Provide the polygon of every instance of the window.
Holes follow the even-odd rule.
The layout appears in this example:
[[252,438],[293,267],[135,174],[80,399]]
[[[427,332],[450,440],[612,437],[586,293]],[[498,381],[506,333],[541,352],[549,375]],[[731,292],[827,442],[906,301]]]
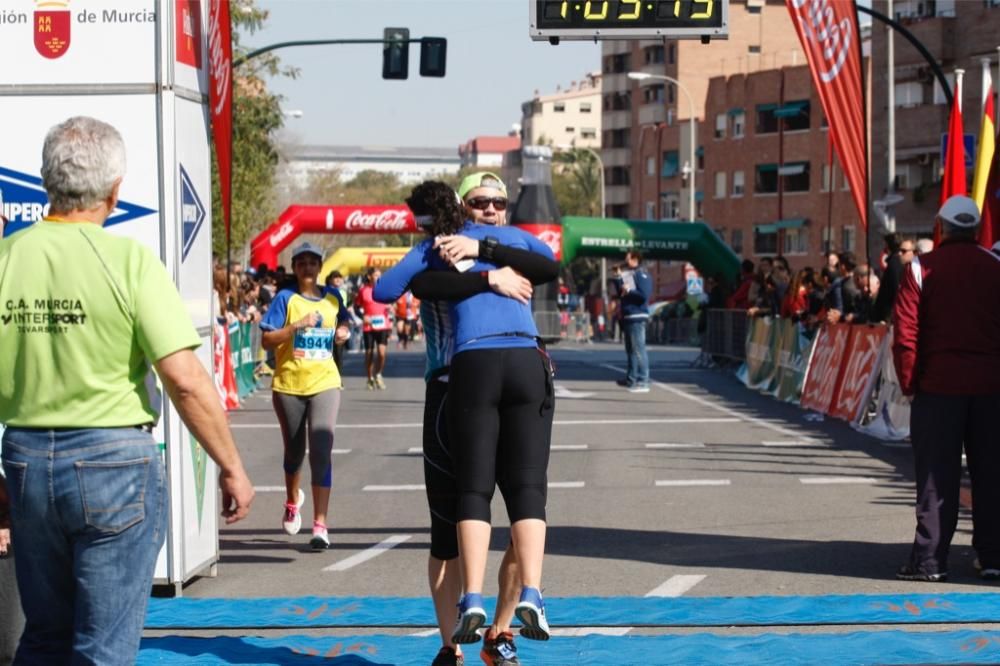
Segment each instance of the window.
[[855,241],[855,231],[853,226],[845,226],[842,230],[842,251],[849,252],[854,251]]
[[565,128],[565,132],[571,134],[575,132],[575,127],[571,126],[566,126]]
[[618,92],[605,95],[603,99],[603,108],[607,111],[617,111],[628,110],[631,108],[630,99],[630,92]]
[[732,132],[733,138],[742,138],[745,134],[745,127],[746,117],[744,111],[740,111],[732,114],[732,120],[733,128]]
[[668,45],[667,54],[667,58],[668,64],[675,65],[676,53],[676,45],[672,43]]
[[841,189],[844,191],[850,191],[850,185],[847,176],[846,172],[840,171],[842,178],[842,185]]
[[558,113],[565,112],[565,102],[554,102],[553,108],[554,112]]
[[645,103],[655,103],[664,101],[664,86],[660,84],[644,87],[644,99]]
[[704,218],[703,207],[703,203],[700,199],[696,201],[696,209],[694,218],[697,220],[703,220]]
[[609,206],[609,216],[615,218],[630,218],[630,213],[628,209],[628,204],[617,204]]
[[755,193],[776,193],[778,188],[778,173],[776,164],[762,164],[755,167]]
[[667,100],[669,104],[674,104],[676,100],[675,95],[675,88],[674,84],[669,84],[667,87]]
[[647,201],[645,204],[645,215],[644,219],[649,220],[655,219],[655,203],[651,201]]
[[824,164],[822,168],[821,175],[821,192],[829,192],[830,188],[831,176],[831,168],[829,164]]
[[777,253],[777,231],[762,231],[755,229],[754,234],[754,244],[753,253],[759,255],[769,255]]
[[723,139],[726,135],[727,118],[726,114],[717,114],[716,117],[714,139]]
[[679,219],[680,215],[680,200],[677,193],[663,193],[661,201],[661,219]]
[[732,197],[741,197],[744,192],[744,173],[741,169],[740,171],[734,171],[733,175],[732,190]]
[[596,139],[597,133],[596,128],[591,128],[583,127],[580,132],[581,138],[588,139]]
[[918,81],[910,81],[912,82],[899,83],[894,86],[895,96],[895,107],[910,107],[923,104],[923,85]]
[[726,172],[721,171],[715,173],[715,199],[724,198],[726,195]]
[[788,192],[805,192],[810,190],[810,162],[795,162],[793,163],[787,163],[779,169],[779,174],[783,179],[783,191]]
[[704,151],[702,147],[698,147],[696,151],[696,167],[699,172],[704,171]]
[[592,104],[589,102],[581,102],[580,107],[580,113],[592,113]]
[[749,45],[748,48],[748,53],[751,54],[755,54],[759,55],[761,52],[761,46],[759,45]]
[[607,73],[625,73],[631,70],[630,54],[626,53],[609,56],[604,62],[604,71]]
[[630,172],[629,167],[618,166],[614,166],[609,169],[609,178],[606,184],[610,186],[628,186],[630,183]]
[[743,250],[743,230],[739,229],[734,229],[731,233],[731,248],[735,254],[741,254]]
[[[947,100],[943,91],[936,77],[935,76],[933,86],[933,103],[936,105],[947,105]],[[954,73],[948,74],[946,72],[945,77],[951,90],[954,90],[955,79],[954,78]]]
[[665,53],[665,48],[661,45],[645,48],[645,60],[646,64],[660,64],[664,63]]
[[822,252],[825,254],[836,251],[835,244],[833,241],[834,234],[832,228],[824,225],[822,228],[822,232],[821,236],[822,240]]
[[646,176],[654,176],[656,172],[656,166],[654,157],[648,157],[646,161]]
[[774,103],[766,105],[758,105],[756,111],[757,115],[757,119],[755,128],[756,134],[762,134],[777,133],[779,126],[779,121],[775,114],[777,107]]
[[809,100],[799,100],[797,101],[788,101],[774,111],[775,115],[783,122],[783,129],[786,131],[797,131],[808,130],[810,127],[810,118],[811,110]]
[[808,229],[802,227],[794,228],[785,229],[784,234],[784,246],[783,251],[787,254],[805,254],[809,252],[808,243]]
[[673,178],[679,173],[679,152],[675,150],[664,151],[663,156],[663,164],[661,173],[661,177],[666,178]]

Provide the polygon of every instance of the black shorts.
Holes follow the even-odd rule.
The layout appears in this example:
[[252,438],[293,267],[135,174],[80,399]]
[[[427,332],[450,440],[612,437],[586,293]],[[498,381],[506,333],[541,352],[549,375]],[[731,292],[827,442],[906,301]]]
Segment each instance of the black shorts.
[[440,560],[450,560],[456,558],[459,553],[456,529],[457,501],[458,495],[453,461],[449,448],[446,403],[448,383],[433,379],[427,382],[425,393],[425,407],[423,425],[423,449],[425,485],[431,520],[431,555]]
[[375,349],[379,345],[386,345],[388,341],[389,330],[374,330],[364,332],[363,335],[364,348],[366,351]]

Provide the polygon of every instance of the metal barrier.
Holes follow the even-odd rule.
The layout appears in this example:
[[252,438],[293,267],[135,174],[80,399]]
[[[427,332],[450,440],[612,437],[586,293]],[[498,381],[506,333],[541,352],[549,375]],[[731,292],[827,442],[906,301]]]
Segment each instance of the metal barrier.
[[702,338],[702,354],[709,357],[720,357],[734,361],[745,361],[746,342],[749,320],[745,310],[737,310],[711,309],[706,311],[707,321],[706,330]]

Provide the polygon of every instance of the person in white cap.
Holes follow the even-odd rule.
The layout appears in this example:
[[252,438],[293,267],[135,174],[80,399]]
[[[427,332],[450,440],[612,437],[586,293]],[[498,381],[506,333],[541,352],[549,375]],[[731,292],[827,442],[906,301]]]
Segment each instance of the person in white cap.
[[973,508],[973,543],[982,580],[1000,580],[1000,484],[995,483],[1000,467],[1000,448],[996,444],[996,414],[1000,412],[1000,258],[977,244],[977,233],[981,215],[974,200],[957,194],[946,201],[937,216],[942,224],[944,240],[932,253],[916,257],[905,272],[894,309],[896,325],[893,344],[894,363],[903,394],[912,397],[911,428],[917,495],[915,536],[909,559],[896,574],[899,579],[933,582],[945,580],[948,574],[948,550],[958,522],[963,444],[972,484]]
[[311,548],[318,551],[328,549],[327,513],[332,482],[332,457],[335,427],[340,404],[342,383],[334,358],[334,346],[345,342],[349,336],[347,311],[338,290],[319,286],[317,280],[322,266],[323,250],[307,241],[293,249],[292,262],[296,283],[279,291],[261,323],[263,348],[276,351],[276,365],[272,386],[272,403],[278,418],[284,445],[283,465],[286,494],[282,525],[287,534],[296,535],[302,527],[301,508],[306,497],[300,486],[301,472],[308,447],[312,486],[313,518]]

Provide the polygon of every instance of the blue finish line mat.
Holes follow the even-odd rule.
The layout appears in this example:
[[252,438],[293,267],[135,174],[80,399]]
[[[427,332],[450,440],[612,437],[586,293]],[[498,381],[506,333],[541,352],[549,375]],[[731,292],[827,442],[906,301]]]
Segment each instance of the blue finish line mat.
[[[591,635],[571,638],[556,637],[545,643],[517,640],[519,655],[525,663],[552,665],[646,666],[666,664],[737,664],[741,666],[805,664],[843,665],[852,664],[1000,664],[1000,633],[979,631],[923,632],[907,633],[899,630],[837,634],[765,634],[749,636],[722,636],[707,634],[608,637]],[[248,637],[195,638],[174,636],[143,639],[137,664],[204,665],[227,664],[289,665],[326,663],[339,666],[428,664],[440,646],[437,638],[379,635],[331,638],[293,636],[271,639]],[[466,664],[478,664],[479,643],[466,646]]]
[[[720,597],[650,598],[630,597],[547,597],[547,615],[553,627],[627,626],[672,627],[759,626],[869,624],[1000,623],[1000,593],[951,593],[947,594]],[[355,627],[436,627],[432,604],[429,598],[397,597],[297,597],[291,598],[223,599],[206,598],[150,599],[145,628],[152,629]],[[495,603],[487,599],[487,609]]]

